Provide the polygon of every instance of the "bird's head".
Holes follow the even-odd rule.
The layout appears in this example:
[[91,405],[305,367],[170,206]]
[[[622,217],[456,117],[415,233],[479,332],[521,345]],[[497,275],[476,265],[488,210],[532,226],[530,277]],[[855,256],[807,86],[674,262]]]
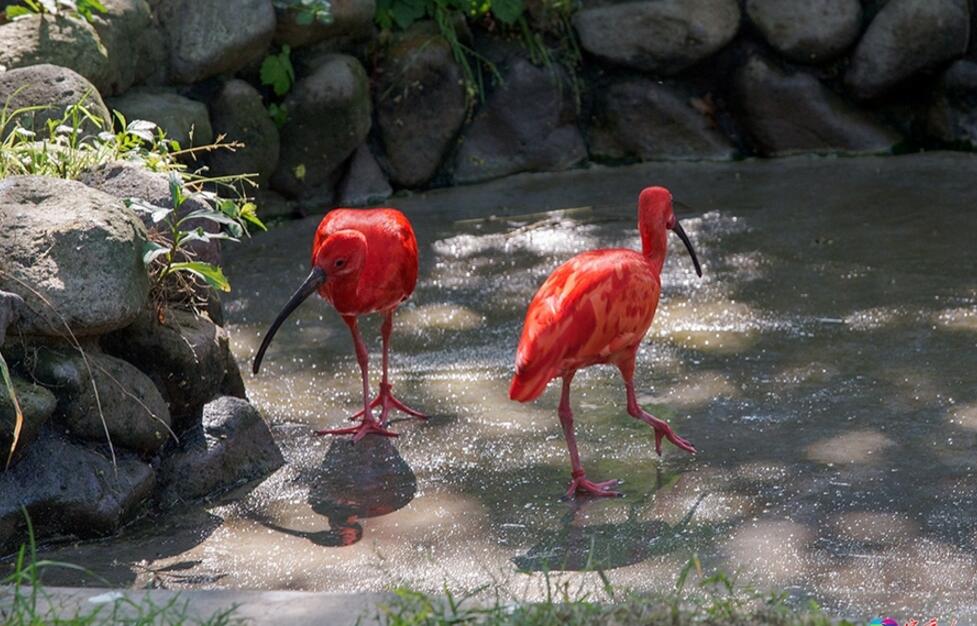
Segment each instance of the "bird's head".
[[670,192],[664,187],[648,187],[641,191],[639,198],[639,229],[641,234],[643,246],[646,254],[655,247],[653,242],[657,234],[663,243],[666,230],[670,230],[676,233],[685,245],[692,259],[697,275],[702,276],[701,267],[692,244],[684,230],[674,214],[672,196]]
[[361,232],[354,230],[341,230],[328,235],[313,251],[311,272],[285,305],[271,325],[262,342],[255,356],[252,371],[257,375],[265,352],[280,326],[297,307],[316,291],[322,292],[331,281],[358,274],[365,263],[367,247],[366,237]]

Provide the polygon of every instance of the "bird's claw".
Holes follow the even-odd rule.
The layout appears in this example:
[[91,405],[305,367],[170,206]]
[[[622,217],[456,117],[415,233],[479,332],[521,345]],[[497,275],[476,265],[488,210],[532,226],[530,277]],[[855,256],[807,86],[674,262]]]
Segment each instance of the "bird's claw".
[[581,471],[579,474],[575,473],[566,494],[567,498],[573,500],[577,494],[596,497],[620,497],[622,494],[614,489],[619,484],[619,480],[612,480],[596,483],[588,480]]
[[695,447],[691,442],[676,434],[672,428],[664,421],[644,411],[641,411],[635,416],[648,424],[654,429],[656,454],[661,457],[662,451],[662,440],[666,439],[680,449],[694,455],[697,451]]
[[[427,420],[428,416],[407,406],[393,395],[391,385],[381,383],[380,387],[380,391],[375,399],[370,403],[369,408],[373,409],[381,406],[380,424],[387,424],[387,416],[391,409],[395,409],[413,417],[423,420]],[[366,410],[361,410],[349,418],[352,421],[360,420],[364,414]]]
[[314,432],[314,436],[335,435],[353,435],[352,443],[356,443],[368,435],[377,435],[387,437],[399,437],[398,433],[388,430],[380,423],[371,418],[362,421],[360,425],[347,428],[318,430]]

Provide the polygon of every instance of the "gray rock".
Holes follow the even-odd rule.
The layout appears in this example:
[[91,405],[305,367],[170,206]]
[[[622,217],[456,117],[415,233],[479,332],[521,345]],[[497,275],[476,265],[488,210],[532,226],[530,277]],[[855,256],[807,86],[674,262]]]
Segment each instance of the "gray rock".
[[394,183],[408,187],[416,187],[424,184],[435,174],[446,153],[456,138],[467,114],[467,102],[462,73],[454,59],[449,44],[430,23],[417,23],[396,40],[384,57],[381,67],[382,72],[377,91],[377,122],[385,149],[387,165]]
[[747,0],[746,11],[752,21],[759,29],[768,43],[789,59],[802,63],[818,63],[829,60],[841,54],[854,43],[860,32],[862,20],[862,8],[859,0]]
[[345,207],[361,207],[382,202],[389,198],[392,193],[392,189],[380,167],[373,156],[368,146],[364,144],[357,149],[350,161],[347,172],[338,189],[337,205]]
[[14,176],[0,182],[0,256],[4,261],[4,273],[0,275],[0,289],[16,293],[25,299],[27,309],[11,331],[32,335],[64,335],[66,324],[76,336],[99,334],[129,325],[143,309],[150,293],[148,275],[142,260],[146,231],[141,221],[118,199],[88,187],[79,182],[43,177]]
[[297,12],[276,7],[277,23],[275,34],[275,42],[296,48],[329,40],[369,38],[373,33],[373,20],[376,9],[376,0],[334,0],[330,4],[332,21],[327,24],[316,21],[310,24],[299,24],[296,19]]
[[855,50],[850,67],[844,79],[858,98],[867,99],[881,95],[897,84],[919,72],[960,56],[966,51],[969,39],[970,15],[967,0],[889,0],[872,21]]
[[238,398],[221,397],[203,407],[202,424],[194,430],[183,434],[180,448],[165,458],[160,468],[161,500],[165,505],[211,496],[245,482],[266,476],[280,467],[284,461],[270,431],[255,408],[246,401]]
[[0,65],[10,69],[42,64],[50,64],[69,68],[88,79],[101,93],[110,93],[112,81],[112,65],[95,29],[87,21],[36,14],[0,25]]
[[655,0],[619,3],[580,10],[573,16],[573,24],[586,51],[605,61],[665,75],[676,74],[697,62],[710,56],[733,39],[740,26],[740,10],[736,0]]
[[952,146],[973,149],[977,148],[977,62],[969,60],[959,60],[951,65],[942,75],[927,115],[926,124],[928,134],[940,142]]
[[614,82],[599,91],[595,104],[593,123],[588,132],[590,153],[593,158],[604,159],[638,158],[643,160],[666,159],[703,159],[722,160],[734,158],[736,152],[729,139],[716,130],[709,118],[692,107],[689,96],[684,96],[672,88],[646,78],[630,78]]
[[753,138],[760,153],[769,156],[804,152],[827,153],[887,153],[901,141],[900,134],[881,125],[864,112],[855,109],[811,75],[803,72],[787,73],[758,57],[752,57],[735,75],[734,88],[742,113],[742,119]]
[[157,15],[166,34],[170,57],[170,75],[175,82],[192,83],[220,74],[237,70],[262,57],[272,40],[276,24],[275,14],[271,0],[236,0],[230,7],[226,0],[158,0]]
[[10,292],[0,291],[0,347],[2,347],[5,341],[7,329],[18,319],[25,304],[23,300],[19,295]]
[[556,75],[557,68],[540,68],[523,59],[514,59],[504,77],[504,82],[490,97],[484,108],[477,113],[471,125],[463,131],[462,142],[455,161],[454,179],[456,183],[470,183],[527,171],[555,171],[570,168],[586,158],[587,152],[583,138],[575,123],[576,112],[567,78]]
[[245,147],[230,151],[217,151],[208,156],[212,172],[216,175],[233,175],[245,173],[258,174],[258,185],[265,186],[278,163],[280,147],[278,130],[264,105],[260,94],[246,82],[235,79],[226,83],[210,105],[210,118],[215,135],[225,135],[225,141],[241,141]]
[[[25,129],[47,133],[47,120],[61,120],[70,106],[80,103],[103,122],[101,127],[87,121],[82,122],[86,133],[112,128],[112,118],[98,91],[92,83],[71,69],[48,64],[41,64],[0,72],[0,108],[6,105],[9,111],[35,106],[46,106],[51,108],[21,115],[18,120]],[[12,123],[0,137],[1,140],[14,130]]]
[[[172,208],[172,202],[168,181],[165,174],[151,172],[134,163],[124,162],[109,162],[83,173],[79,180],[88,186],[111,195],[122,200],[140,199],[152,205],[162,208]],[[211,263],[221,264],[221,248],[218,239],[208,242],[193,241],[187,246],[195,258]],[[215,223],[205,220],[188,220],[185,225],[188,229],[203,228],[206,232],[215,233],[220,229]],[[189,199],[181,206],[180,215],[185,215],[193,211],[206,208],[199,200]],[[159,226],[153,224],[149,215],[139,214],[150,234]]]
[[52,390],[57,398],[56,422],[77,438],[106,444],[106,429],[113,445],[148,454],[156,453],[171,434],[171,418],[167,404],[151,380],[134,366],[125,361],[90,349],[85,351],[85,357],[75,349],[40,346],[29,346],[16,351],[15,357],[19,371],[29,372],[37,382]]
[[213,142],[214,136],[207,107],[204,103],[184,97],[167,88],[147,87],[138,87],[121,96],[109,99],[109,104],[123,115],[127,121],[144,120],[153,122],[166,133],[167,138],[178,141],[182,147],[207,145]]
[[256,194],[255,201],[258,207],[258,213],[260,218],[267,223],[270,220],[291,218],[297,216],[297,212],[294,203],[275,191],[267,189],[259,189]]
[[155,485],[155,475],[150,465],[120,451],[115,468],[109,458],[87,446],[73,443],[47,429],[25,452],[24,458],[7,472],[0,473],[0,548],[7,550],[27,541],[21,507],[26,507],[38,538],[62,534],[71,534],[85,538],[110,535],[138,511],[139,504],[151,495]]
[[163,324],[148,310],[131,325],[103,337],[100,342],[104,350],[139,366],[154,382],[168,403],[178,429],[193,420],[204,404],[217,396],[233,362],[228,345],[228,336],[225,330],[204,317],[177,309],[166,309]]
[[102,0],[106,13],[95,12],[92,23],[106,51],[111,67],[110,79],[105,95],[120,94],[129,89],[133,84],[140,83],[158,72],[165,63],[166,55],[165,43],[146,0]]
[[[12,374],[13,387],[23,418],[23,424],[12,460],[15,463],[24,456],[26,450],[37,437],[42,427],[54,413],[57,403],[55,396],[45,388]],[[0,472],[6,464],[13,438],[16,420],[13,402],[7,389],[0,380]]]
[[339,168],[366,137],[371,125],[370,94],[366,72],[355,58],[338,54],[329,56],[314,73],[298,81],[284,103],[288,113],[288,120],[281,129],[281,154],[278,168],[273,177],[272,186],[289,196],[308,196],[322,193],[322,188],[335,184]]

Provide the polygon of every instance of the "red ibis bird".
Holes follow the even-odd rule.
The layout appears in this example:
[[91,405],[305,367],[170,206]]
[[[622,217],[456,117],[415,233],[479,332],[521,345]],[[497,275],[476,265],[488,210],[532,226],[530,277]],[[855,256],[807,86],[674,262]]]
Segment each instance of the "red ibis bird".
[[[352,417],[360,420],[360,425],[347,428],[315,431],[317,435],[353,435],[354,443],[370,433],[390,437],[398,435],[385,427],[390,409],[396,409],[415,417],[425,419],[423,414],[408,407],[394,396],[388,376],[389,348],[395,310],[414,290],[418,272],[418,252],[416,238],[409,220],[398,210],[386,208],[364,210],[336,209],[326,215],[317,228],[313,244],[311,272],[274,320],[263,340],[255,357],[252,371],[257,374],[266,349],[280,326],[295,309],[314,292],[332,304],[350,329],[362,377],[364,409]],[[371,403],[368,370],[368,353],[358,327],[358,316],[379,312],[384,318],[381,326],[382,344],[382,379],[378,396]],[[377,420],[371,411],[380,406],[380,416]]]
[[701,268],[692,244],[674,215],[670,191],[661,187],[648,187],[639,196],[638,223],[643,250],[617,249],[593,250],[577,255],[553,271],[535,295],[528,308],[516,357],[516,370],[509,393],[511,399],[525,403],[538,398],[552,379],[562,377],[562,393],[558,413],[569,451],[572,468],[572,480],[567,495],[572,498],[576,493],[604,496],[621,495],[613,489],[617,481],[594,483],[587,479],[578,455],[569,396],[571,383],[577,370],[596,364],[612,364],[618,367],[625,383],[628,413],[654,428],[657,453],[661,455],[661,442],[664,437],[681,449],[694,454],[694,445],[675,434],[667,423],[644,410],[637,401],[633,382],[637,349],[654,318],[660,294],[660,276],[666,255],[668,230],[675,231],[687,248],[700,278]]

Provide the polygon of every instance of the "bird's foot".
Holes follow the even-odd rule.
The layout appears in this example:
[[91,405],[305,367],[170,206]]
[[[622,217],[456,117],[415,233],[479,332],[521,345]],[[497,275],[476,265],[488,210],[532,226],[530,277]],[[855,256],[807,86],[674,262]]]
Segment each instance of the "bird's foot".
[[314,432],[314,436],[335,435],[353,435],[352,443],[356,443],[368,435],[377,435],[387,437],[398,437],[399,434],[386,429],[382,423],[377,421],[371,417],[363,419],[359,425],[347,428],[337,429],[329,429],[319,430]]
[[696,454],[696,449],[692,443],[676,434],[668,423],[642,410],[639,415],[638,418],[647,423],[654,429],[655,435],[655,445],[657,454],[661,456],[662,439],[666,439],[680,449],[692,454]]
[[[428,416],[407,406],[394,396],[392,392],[392,385],[381,383],[379,394],[370,404],[370,409],[381,407],[380,424],[386,424],[388,419],[388,415],[391,409],[395,409],[413,417],[423,420],[427,420]],[[348,419],[355,421],[361,419],[364,414],[364,410],[363,409]]]
[[582,470],[573,472],[573,477],[567,492],[567,499],[574,499],[577,494],[598,497],[618,497],[623,494],[613,488],[618,486],[619,480],[612,480],[596,483],[589,481]]

